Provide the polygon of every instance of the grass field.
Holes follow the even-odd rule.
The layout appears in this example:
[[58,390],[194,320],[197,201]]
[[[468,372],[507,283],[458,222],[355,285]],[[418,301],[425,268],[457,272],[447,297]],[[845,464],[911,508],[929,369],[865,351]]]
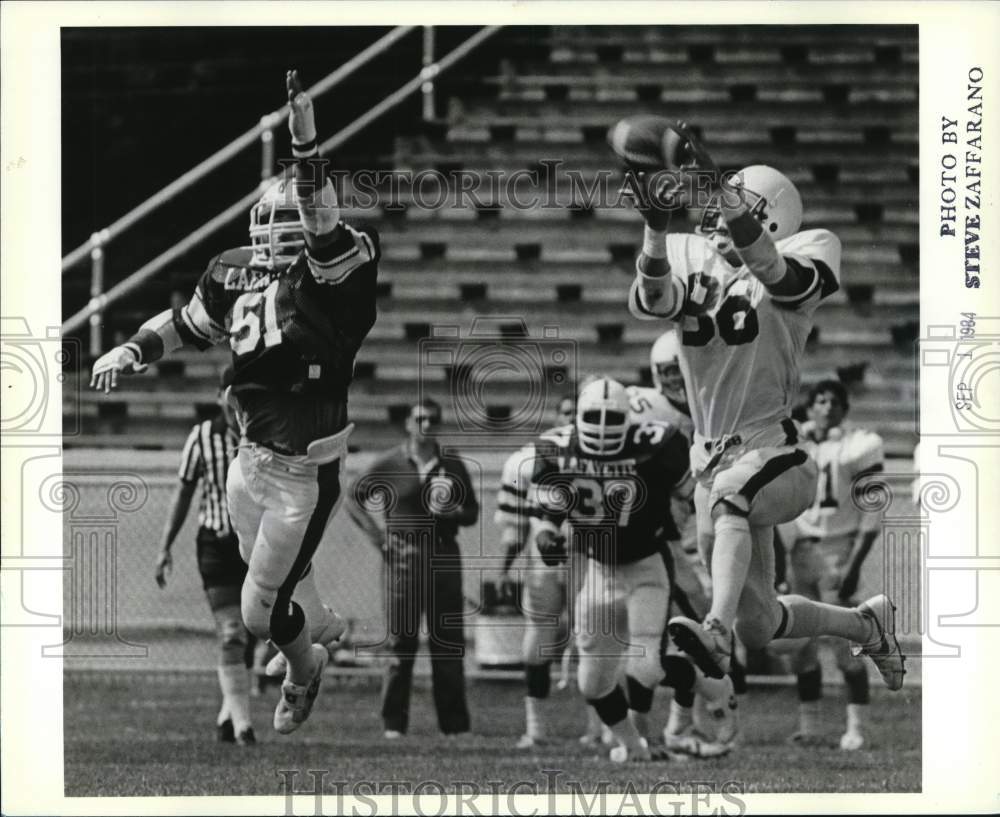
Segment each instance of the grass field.
[[[580,698],[569,692],[553,692],[554,744],[543,751],[520,753],[513,746],[523,727],[522,685],[508,682],[480,681],[469,684],[474,735],[456,742],[438,735],[426,679],[416,679],[409,737],[389,743],[381,737],[377,683],[365,678],[327,678],[311,720],[294,736],[280,737],[269,727],[277,692],[273,689],[252,703],[259,744],[248,748],[214,743],[214,721],[219,696],[214,674],[67,672],[64,680],[65,790],[66,796],[284,794],[281,770],[299,770],[296,789],[313,789],[305,770],[327,770],[326,787],[332,795],[338,782],[437,781],[452,793],[459,781],[535,782],[543,794],[550,780],[560,792],[593,791],[603,782],[610,791],[644,791],[659,782],[671,781],[683,790],[693,781],[708,781],[718,792],[723,784],[735,781],[743,792],[913,792],[921,789],[921,689],[916,685],[895,693],[873,688],[868,747],[850,755],[835,748],[843,717],[840,688],[827,688],[822,721],[830,737],[829,747],[798,749],[784,742],[795,725],[795,696],[793,687],[756,687],[741,699],[742,745],[727,757],[709,761],[668,761],[617,766],[576,743],[585,721]],[[653,713],[663,722],[667,696],[662,695]]]

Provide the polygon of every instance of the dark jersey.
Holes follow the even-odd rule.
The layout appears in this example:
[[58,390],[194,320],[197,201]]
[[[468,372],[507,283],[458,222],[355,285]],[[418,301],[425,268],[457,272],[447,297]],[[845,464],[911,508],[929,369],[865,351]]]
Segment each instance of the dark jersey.
[[232,389],[248,439],[291,453],[303,453],[311,440],[334,434],[346,425],[347,390],[352,378],[356,353],[376,318],[376,284],[379,249],[378,235],[371,227],[357,230],[341,222],[337,241],[313,255],[304,249],[290,266],[276,270],[253,264],[251,249],[230,249],[212,259],[188,305],[174,312],[174,323],[183,341],[203,349],[227,340],[231,348],[234,373]]
[[613,564],[631,563],[659,552],[665,541],[680,538],[671,513],[671,496],[680,494],[688,498],[691,491],[688,444],[683,434],[667,423],[647,422],[629,425],[624,450],[612,456],[597,456],[580,451],[574,426],[567,426],[544,435],[536,441],[528,495],[530,515],[559,525],[568,520],[572,533],[572,546],[601,562]]

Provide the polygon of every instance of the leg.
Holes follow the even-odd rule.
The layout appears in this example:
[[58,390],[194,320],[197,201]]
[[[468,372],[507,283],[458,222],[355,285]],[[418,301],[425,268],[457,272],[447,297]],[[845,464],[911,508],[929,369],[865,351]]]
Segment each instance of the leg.
[[419,555],[390,544],[385,566],[386,587],[385,596],[388,637],[387,643],[390,659],[383,678],[381,715],[387,736],[396,737],[407,732],[408,726],[413,667],[419,642],[419,630],[422,607],[421,599]]
[[840,740],[840,748],[846,751],[855,751],[865,745],[864,728],[870,697],[868,674],[866,664],[859,658],[852,656],[846,642],[838,641],[834,647],[834,653],[844,678],[847,697],[846,710],[846,729]]
[[[776,644],[786,643],[794,647],[790,657],[791,668],[797,679],[797,693],[799,702],[798,729],[791,737],[792,743],[813,744],[820,738],[819,718],[820,702],[822,695],[822,673],[819,658],[819,641],[815,637],[803,640],[780,639]],[[824,573],[824,566],[815,538],[801,538],[793,543],[789,563],[788,582],[792,592],[813,599],[820,599],[819,583]]]
[[309,464],[304,457],[283,456],[258,446],[240,449],[240,470],[250,494],[263,508],[243,587],[241,603],[244,621],[251,632],[259,638],[269,638],[285,657],[288,667],[281,698],[275,711],[275,728],[282,733],[294,731],[309,715],[328,656],[324,648],[312,645],[308,620],[303,609],[291,599],[296,585],[307,569],[340,496],[339,461],[319,466]]
[[526,692],[525,702],[526,718],[526,731],[519,744],[520,748],[529,748],[547,737],[546,709],[550,690],[550,671],[553,658],[562,650],[567,655],[564,612],[566,579],[564,567],[547,567],[538,560],[531,560],[525,573],[522,606],[525,618],[525,627],[523,643],[523,658],[525,666]]
[[239,600],[241,589],[237,586],[205,588],[212,609],[220,648],[218,674],[226,720],[230,720],[235,740],[240,743],[255,743],[250,714],[250,678],[245,661],[245,653],[250,637],[241,620]]
[[628,594],[625,602],[629,627],[630,646],[626,669],[626,679],[631,718],[640,734],[649,740],[648,715],[652,707],[654,691],[665,675],[661,659],[661,648],[670,598],[669,582],[666,565],[661,555],[657,554],[632,564],[617,568],[625,581]]
[[624,760],[628,758],[648,756],[648,746],[628,717],[629,705],[625,691],[619,681],[622,656],[627,645],[627,615],[624,586],[615,567],[588,558],[585,578],[575,605],[574,630],[580,656],[578,683],[580,691],[612,734],[619,750],[613,759]]
[[439,727],[444,734],[450,735],[468,732],[470,728],[470,718],[466,698],[464,667],[466,652],[463,616],[462,572],[456,545],[455,552],[442,559],[431,556],[427,572],[427,586],[430,592],[426,603],[432,670],[433,695]]

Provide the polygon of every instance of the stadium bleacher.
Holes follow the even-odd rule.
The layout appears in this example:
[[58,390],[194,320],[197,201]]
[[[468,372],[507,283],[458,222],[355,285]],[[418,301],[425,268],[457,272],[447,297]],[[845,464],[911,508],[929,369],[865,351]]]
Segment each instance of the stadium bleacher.
[[[525,320],[530,338],[540,337],[544,326],[558,326],[560,339],[575,341],[579,372],[604,371],[627,382],[645,381],[649,347],[662,327],[634,321],[623,306],[640,229],[635,214],[610,202],[588,202],[582,192],[614,164],[603,138],[609,125],[626,114],[657,111],[695,122],[723,169],[761,162],[775,164],[800,185],[805,205],[805,227],[829,227],[844,242],[843,289],[820,309],[803,376],[804,384],[853,366],[864,376],[852,383],[852,419],[882,433],[889,456],[909,457],[916,441],[915,351],[908,330],[918,318],[917,44],[915,27],[874,27],[861,40],[855,27],[750,27],[707,29],[574,26],[502,31],[505,55],[475,93],[454,92],[443,102],[444,120],[396,138],[383,166],[400,171],[438,170],[447,181],[458,171],[538,171],[543,160],[560,163],[555,185],[543,191],[521,183],[516,190],[521,201],[546,191],[567,206],[512,207],[509,189],[476,207],[449,194],[448,205],[428,210],[405,188],[389,208],[347,209],[346,218],[374,220],[384,240],[378,322],[360,353],[350,404],[359,429],[351,442],[364,451],[384,446],[386,424],[397,424],[423,376],[423,391],[449,404],[449,371],[422,364],[420,341],[441,325],[457,325],[465,335],[477,315]],[[114,395],[95,394],[69,377],[65,412],[79,417],[80,434],[66,439],[67,446],[178,447],[196,417],[213,403],[217,368],[226,359],[224,349],[202,355],[187,353],[152,368],[162,376],[131,379]],[[108,334],[127,333],[178,292],[190,292],[199,269],[166,275],[106,315]],[[490,384],[490,415],[502,419],[518,401],[526,380],[514,372]],[[579,184],[570,183],[566,171],[578,171]],[[552,381],[553,394],[566,390]]]

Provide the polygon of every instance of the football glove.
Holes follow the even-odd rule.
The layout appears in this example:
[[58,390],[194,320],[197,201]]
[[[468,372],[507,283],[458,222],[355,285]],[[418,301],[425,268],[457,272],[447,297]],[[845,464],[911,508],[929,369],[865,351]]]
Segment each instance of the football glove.
[[556,566],[566,562],[568,555],[565,536],[543,529],[536,536],[535,542],[544,564],[550,567]]
[[138,356],[135,351],[127,346],[117,346],[103,355],[95,362],[92,372],[91,387],[108,393],[117,386],[118,373],[129,374],[141,373],[146,370],[147,366],[139,363]]
[[317,136],[315,124],[315,116],[312,102],[307,93],[303,90],[296,69],[291,69],[286,74],[286,86],[290,110],[289,121],[289,128],[292,138],[293,148],[314,148]]

